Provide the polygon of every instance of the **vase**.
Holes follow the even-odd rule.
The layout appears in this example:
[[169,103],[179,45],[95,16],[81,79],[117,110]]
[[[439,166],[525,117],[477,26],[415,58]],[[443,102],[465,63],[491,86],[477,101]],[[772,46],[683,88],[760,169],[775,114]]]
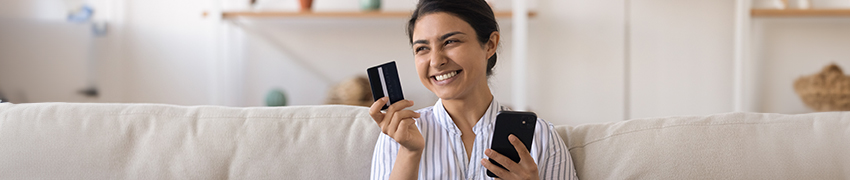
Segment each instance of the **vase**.
[[311,11],[311,7],[312,7],[313,0],[300,0],[300,11]]
[[366,11],[375,11],[380,10],[381,2],[380,0],[360,0],[361,10]]

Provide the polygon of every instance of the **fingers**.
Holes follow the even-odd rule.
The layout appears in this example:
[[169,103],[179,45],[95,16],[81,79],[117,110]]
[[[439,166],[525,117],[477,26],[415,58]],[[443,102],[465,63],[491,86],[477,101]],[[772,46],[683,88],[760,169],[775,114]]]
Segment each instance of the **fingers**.
[[388,99],[386,96],[375,101],[371,106],[369,111],[370,115],[373,119],[374,121],[380,125],[384,117],[384,115],[381,111],[381,110],[384,104],[385,105],[388,100]]
[[[488,160],[486,158],[482,158],[481,160],[481,164],[487,169],[497,176],[501,178],[509,177],[510,173],[507,170],[500,167],[492,163]],[[501,161],[500,164],[502,164]]]
[[[400,135],[403,136],[408,135],[411,126],[414,126],[415,129],[415,127],[414,122],[415,124],[415,120],[410,118],[406,118],[406,119],[401,120],[400,124],[399,122],[398,130],[395,132],[397,137],[398,136]],[[405,136],[404,138],[406,138]]]
[[408,107],[413,106],[413,102],[408,100],[401,100],[394,103],[392,104],[387,108],[386,113],[383,118],[381,123],[379,123],[384,133],[389,135],[392,133],[389,130],[390,124],[396,111],[404,109]]
[[509,138],[509,140],[516,150],[517,151],[520,158],[520,161],[527,159],[531,159],[532,158],[526,147],[522,141],[517,138],[514,134],[510,134],[508,138]]
[[399,134],[404,134],[408,133],[409,129],[410,129],[409,127],[415,123],[415,120],[413,119],[403,119],[399,124],[398,128],[400,128],[395,132]]
[[[515,171],[519,169],[518,164],[509,158],[491,149],[487,149],[486,151],[485,149],[485,155],[497,162],[501,165],[508,171]],[[498,169],[498,166],[494,166],[497,167]]]
[[[387,112],[388,114],[392,112],[396,112],[396,111],[404,109],[410,107],[414,105],[413,101],[407,100],[401,100],[392,104],[388,107]],[[386,101],[385,102],[386,104]]]
[[408,126],[400,126],[400,121],[405,120],[413,118],[418,118],[419,114],[413,111],[409,110],[403,110],[393,114],[393,116],[388,126],[388,134],[392,135],[397,133],[396,132],[399,128],[404,129],[408,128],[406,127]]
[[515,178],[526,179],[537,179],[537,167],[525,146],[515,135],[511,134],[508,138],[511,143],[517,152],[520,158],[518,163],[503,155],[491,149],[485,150],[485,154],[491,159],[504,167],[504,169],[497,166],[489,161],[482,159],[481,163],[486,168],[501,178],[506,178],[511,179]]

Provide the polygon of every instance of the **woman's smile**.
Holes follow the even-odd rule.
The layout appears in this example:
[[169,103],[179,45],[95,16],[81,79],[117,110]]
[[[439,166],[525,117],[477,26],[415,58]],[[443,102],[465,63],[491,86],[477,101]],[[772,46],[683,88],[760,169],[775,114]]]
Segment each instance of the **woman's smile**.
[[449,84],[455,80],[458,74],[459,74],[463,71],[461,70],[458,70],[454,71],[450,71],[437,74],[438,75],[431,76],[431,79],[434,83],[435,84],[440,86]]

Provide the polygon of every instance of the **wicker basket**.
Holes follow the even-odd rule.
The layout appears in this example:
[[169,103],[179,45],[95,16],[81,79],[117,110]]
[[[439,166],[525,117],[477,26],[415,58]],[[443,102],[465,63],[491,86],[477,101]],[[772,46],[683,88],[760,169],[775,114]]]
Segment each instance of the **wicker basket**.
[[372,97],[370,84],[367,78],[363,77],[355,77],[353,78],[347,79],[332,87],[328,93],[328,99],[326,100],[326,104],[339,104],[348,105],[363,106],[370,107],[374,101]]
[[794,88],[796,92],[807,106],[817,111],[850,111],[850,76],[844,75],[840,67],[834,64],[832,64],[823,68],[823,70],[817,74],[801,77],[796,80],[794,84]]

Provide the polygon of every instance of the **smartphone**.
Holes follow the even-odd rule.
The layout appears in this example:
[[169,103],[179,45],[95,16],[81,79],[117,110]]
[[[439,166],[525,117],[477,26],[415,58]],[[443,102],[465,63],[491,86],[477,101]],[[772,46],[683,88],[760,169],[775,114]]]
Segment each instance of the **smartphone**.
[[400,81],[398,74],[396,63],[393,61],[376,66],[367,69],[367,73],[373,98],[376,101],[381,98],[386,96],[389,97],[389,101],[382,108],[382,110],[387,109],[389,105],[396,102],[404,99],[404,98]]
[[[532,112],[508,111],[500,111],[496,118],[495,127],[492,138],[491,145],[491,149],[509,158],[515,162],[521,161],[518,153],[514,147],[510,142],[508,138],[510,134],[514,134],[524,144],[526,149],[530,151],[533,139],[537,118],[536,114]],[[501,168],[505,168],[503,166],[492,159],[489,159],[491,163],[496,165]],[[487,170],[487,175],[491,177],[499,178],[489,170]]]

